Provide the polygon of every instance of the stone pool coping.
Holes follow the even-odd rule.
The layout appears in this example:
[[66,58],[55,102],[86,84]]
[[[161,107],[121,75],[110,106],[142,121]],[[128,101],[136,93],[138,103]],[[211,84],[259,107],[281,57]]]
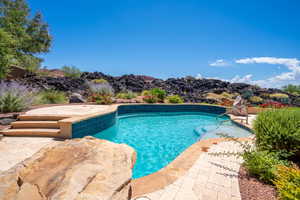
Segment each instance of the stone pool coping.
[[72,138],[72,125],[79,122],[109,114],[115,113],[117,112],[119,107],[122,106],[151,106],[149,105],[158,106],[189,106],[189,105],[193,106],[197,105],[198,106],[208,107],[215,108],[223,108],[226,110],[228,109],[225,107],[213,105],[193,104],[194,103],[185,104],[187,103],[181,104],[168,104],[164,103],[152,104],[137,103],[129,104],[115,104],[109,105],[109,107],[103,111],[97,112],[90,114],[86,115],[74,116],[75,117],[66,116],[66,118],[58,121],[61,131],[61,135],[65,138]]

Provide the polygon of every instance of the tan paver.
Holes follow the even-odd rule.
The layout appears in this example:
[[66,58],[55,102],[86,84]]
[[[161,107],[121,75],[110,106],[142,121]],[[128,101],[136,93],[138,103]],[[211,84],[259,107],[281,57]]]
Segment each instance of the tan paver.
[[215,156],[208,153],[212,152],[235,151],[242,151],[241,147],[236,142],[226,141],[212,146],[209,151],[200,155],[198,159],[185,175],[181,177],[173,183],[158,191],[143,195],[146,196],[152,200],[166,200],[164,199],[173,200],[229,200],[234,199],[236,200],[241,199],[239,190],[238,177],[238,173],[242,159],[231,156]]

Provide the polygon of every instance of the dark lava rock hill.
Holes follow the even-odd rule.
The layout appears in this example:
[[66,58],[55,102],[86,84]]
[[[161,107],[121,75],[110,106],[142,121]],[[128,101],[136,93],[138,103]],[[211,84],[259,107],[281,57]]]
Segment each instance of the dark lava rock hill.
[[124,75],[119,77],[115,77],[99,72],[84,72],[80,78],[56,77],[50,77],[40,76],[33,74],[27,74],[21,81],[32,86],[47,89],[51,88],[67,92],[76,92],[84,94],[87,89],[87,81],[95,79],[104,79],[108,81],[114,89],[116,93],[123,91],[141,92],[145,90],[158,87],[166,90],[168,94],[177,94],[183,97],[188,102],[200,102],[215,103],[203,96],[208,93],[213,93],[220,94],[223,92],[244,94],[242,93],[249,92],[255,96],[262,96],[265,94],[280,93],[284,93],[289,95],[292,104],[300,106],[299,97],[289,94],[278,89],[262,88],[252,85],[244,83],[232,83],[214,79],[197,79],[192,77],[178,78],[170,78],[166,80],[158,79],[152,77],[135,75]]

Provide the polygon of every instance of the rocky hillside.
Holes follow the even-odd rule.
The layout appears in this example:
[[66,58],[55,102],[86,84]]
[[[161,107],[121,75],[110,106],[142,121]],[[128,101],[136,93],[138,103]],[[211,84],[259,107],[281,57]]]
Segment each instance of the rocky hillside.
[[51,88],[67,92],[77,92],[83,94],[86,92],[87,88],[86,82],[95,79],[106,79],[112,86],[116,93],[128,90],[135,92],[141,92],[145,90],[157,87],[161,88],[167,91],[168,94],[177,94],[183,97],[186,102],[200,102],[215,103],[214,100],[206,98],[207,93],[221,94],[224,92],[231,94],[237,93],[246,96],[256,96],[265,99],[268,95],[276,93],[285,94],[289,96],[289,103],[291,104],[300,106],[300,97],[295,96],[284,92],[278,89],[267,89],[243,83],[233,83],[212,79],[196,79],[192,77],[180,78],[170,78],[166,80],[152,78],[152,77],[132,75],[125,75],[118,77],[109,76],[100,72],[94,72],[92,73],[86,72],[82,74],[80,78],[54,77],[39,76],[34,74],[27,74],[21,81],[24,82],[35,87],[44,88]]

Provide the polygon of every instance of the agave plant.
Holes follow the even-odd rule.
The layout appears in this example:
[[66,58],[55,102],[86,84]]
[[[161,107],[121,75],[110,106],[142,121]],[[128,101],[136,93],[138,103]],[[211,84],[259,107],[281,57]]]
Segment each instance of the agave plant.
[[21,84],[17,82],[1,82],[0,85],[0,112],[2,113],[15,112],[19,112],[27,108],[32,105],[35,100],[37,90]]

